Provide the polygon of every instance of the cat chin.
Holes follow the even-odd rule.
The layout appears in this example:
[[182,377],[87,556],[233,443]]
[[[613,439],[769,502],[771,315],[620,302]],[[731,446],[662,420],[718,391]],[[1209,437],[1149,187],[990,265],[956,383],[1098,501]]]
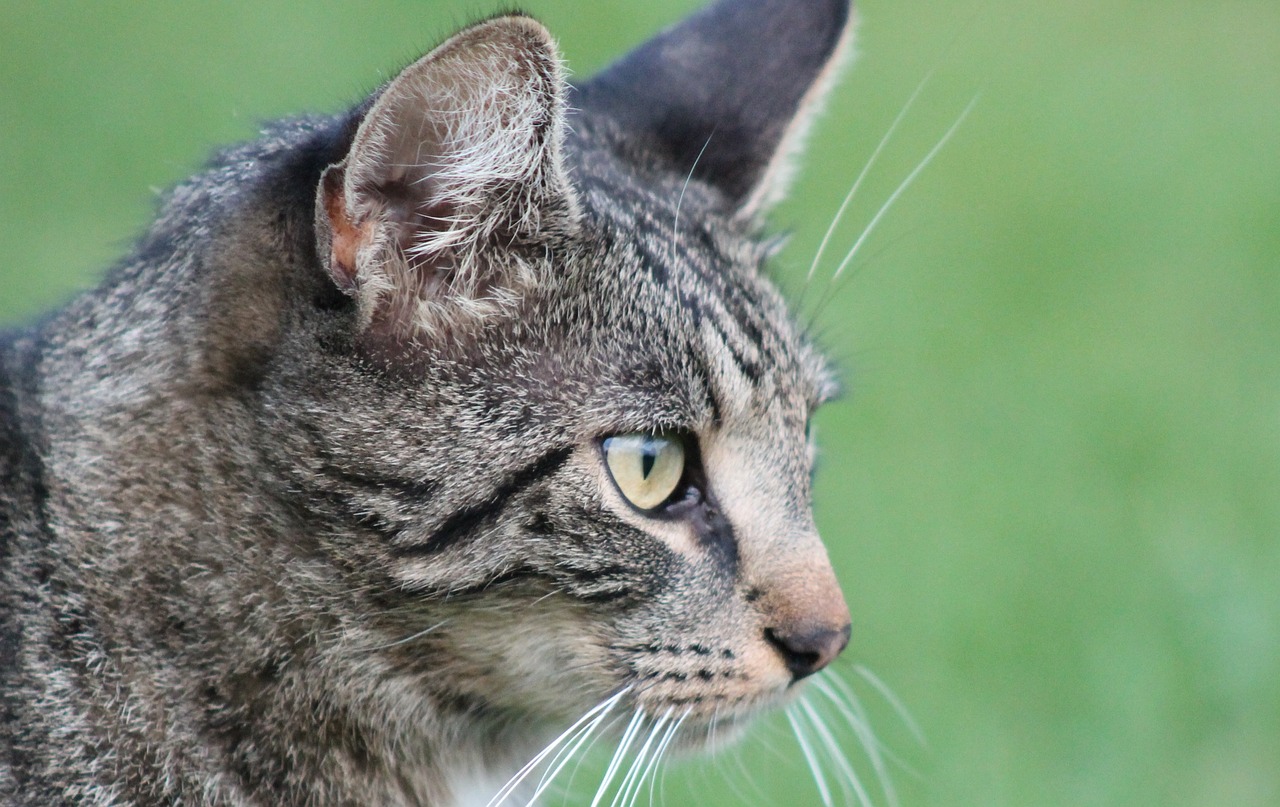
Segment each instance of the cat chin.
[[759,716],[732,718],[694,728],[680,735],[673,744],[672,753],[680,755],[696,755],[707,754],[714,755],[740,743],[747,735]]
[[778,696],[762,698],[748,705],[740,705],[731,709],[712,709],[710,713],[690,713],[680,730],[674,737],[670,745],[669,753],[674,756],[715,755],[736,745],[749,735],[760,720],[785,708],[795,700],[802,686],[794,686]]

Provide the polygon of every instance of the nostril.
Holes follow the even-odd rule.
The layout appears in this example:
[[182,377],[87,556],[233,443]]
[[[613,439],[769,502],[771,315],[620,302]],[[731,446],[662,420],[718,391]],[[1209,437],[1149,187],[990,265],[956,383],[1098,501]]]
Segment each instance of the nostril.
[[851,625],[847,624],[838,629],[825,627],[812,628],[807,626],[790,630],[767,628],[764,632],[765,639],[778,650],[795,682],[819,671],[831,663],[847,646],[851,632]]
[[777,649],[788,669],[792,673],[793,679],[798,680],[819,670],[820,658],[817,652],[804,649],[796,644],[789,635],[785,636],[771,628],[765,630],[764,634],[766,639]]

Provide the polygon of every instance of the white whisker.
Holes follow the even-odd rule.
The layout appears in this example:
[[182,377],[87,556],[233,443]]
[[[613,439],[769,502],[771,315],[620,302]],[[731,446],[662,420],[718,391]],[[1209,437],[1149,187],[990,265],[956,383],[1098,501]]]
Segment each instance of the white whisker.
[[920,82],[876,147],[838,209],[821,241],[812,261],[806,277],[806,287],[813,277],[831,238],[864,180],[897,129],[933,75],[931,70]]
[[882,680],[863,665],[855,665],[854,669],[856,673],[870,684],[881,695],[903,722],[922,747],[928,747],[927,740],[922,731],[902,702]]
[[604,722],[613,706],[616,702],[616,698],[575,736],[574,740],[558,753],[548,766],[526,806],[531,807],[541,795],[553,782],[568,762],[578,756],[578,752]]
[[791,754],[779,745],[777,731],[779,727],[770,724],[766,724],[753,729],[753,741],[772,757],[780,762],[787,762],[792,759]]
[[679,720],[671,720],[664,731],[639,778],[636,783],[631,796],[625,803],[625,807],[634,807],[644,788],[647,779],[650,784],[650,805],[653,800],[653,784],[656,778],[656,774],[668,741],[674,729],[678,726]]
[[703,146],[697,154],[685,179],[679,195],[673,219],[671,244],[673,248],[677,242],[679,216],[685,194],[698,164],[714,136],[714,131],[707,138]]
[[[682,185],[673,217],[670,241],[670,258],[674,267],[677,261],[678,225],[684,197],[699,162],[709,145],[715,133],[713,130],[696,156]],[[672,274],[672,289],[678,304],[683,305],[681,295],[680,272],[677,268]]]
[[832,796],[824,776],[823,776],[819,762],[792,709],[788,708],[785,712],[786,716],[792,727],[795,736],[801,748],[803,754],[813,775],[823,803],[827,807],[834,807]]
[[656,766],[649,780],[649,801],[650,807],[654,804],[654,795],[655,785],[658,780],[660,771],[665,774],[664,757],[671,743],[684,722],[692,711],[692,707],[688,706],[682,714],[668,729],[655,754]]
[[656,782],[657,774],[671,740],[690,711],[688,707],[680,717],[671,721],[650,758],[649,762],[641,775],[631,798],[627,803],[626,807],[634,807],[644,786],[645,780],[649,780],[650,806],[653,802],[654,784]]
[[[739,775],[727,780],[742,803],[746,805],[769,805],[769,798],[752,775],[743,758],[743,750],[742,745],[732,747],[731,756]],[[748,787],[751,792],[746,792],[737,786],[739,781]]]
[[569,776],[564,788],[568,792],[573,790],[574,783],[584,761],[594,750],[596,746],[602,739],[610,734],[624,715],[617,715],[608,718],[607,725],[592,738],[579,756],[578,760]]
[[714,708],[712,718],[708,726],[708,743],[711,756],[714,757],[717,755],[716,739],[716,731],[718,727],[720,719],[720,704],[717,703]]
[[[824,755],[828,761],[835,762],[838,754],[833,752],[829,746],[831,742],[830,738],[825,740],[820,736],[816,737],[818,720],[808,701],[810,694],[806,692],[795,704],[796,716],[799,723],[803,725],[807,723],[811,726],[810,741],[815,747],[814,752],[816,757],[820,759]],[[855,797],[854,792],[850,785],[850,776],[844,775],[844,771],[836,771],[833,777],[840,788],[842,795],[841,804],[847,806],[853,804]],[[867,806],[859,801],[859,807]]]
[[637,707],[633,717],[625,730],[617,748],[607,768],[606,772],[592,801],[590,807],[597,807],[607,791],[617,773],[619,767],[645,718],[643,710]]
[[562,769],[568,762],[577,757],[582,745],[593,736],[596,730],[603,721],[603,715],[598,717],[578,732],[569,743],[566,743],[547,765],[525,807],[535,803],[542,793],[553,784]]
[[626,806],[630,802],[632,790],[637,785],[637,778],[645,768],[648,756],[653,743],[669,721],[671,710],[670,706],[654,723],[647,738],[638,751],[626,775],[621,782],[610,807]]
[[610,709],[629,691],[629,687],[617,693],[591,709],[572,725],[553,740],[528,762],[518,770],[488,803],[486,807],[497,807],[502,804],[543,760],[554,752],[567,739],[575,735],[581,727],[597,715]]
[[[807,329],[812,330],[821,318],[827,307],[836,297],[845,284],[849,282],[849,278],[845,278],[844,283],[838,282],[829,282],[822,295],[811,311],[807,315],[809,322]],[[905,232],[896,234],[885,243],[881,245],[873,252],[869,254],[861,266],[860,271],[873,264],[879,258],[901,242],[916,234],[916,228],[911,228]],[[842,341],[837,335],[841,331],[831,331],[825,338],[819,341],[833,343]]]
[[449,620],[443,620],[411,635],[399,640],[370,648],[370,651],[378,651],[387,649],[408,643],[427,635],[433,632],[446,624]]
[[825,676],[814,679],[815,688],[835,705],[867,753],[889,806],[896,807],[898,802],[885,761],[886,756],[891,756],[875,736],[865,713],[852,692],[847,692],[848,704],[833,688],[832,682]]
[[880,221],[896,201],[931,162],[952,137],[962,124],[976,105],[981,96],[976,96],[962,112],[956,121],[924,158],[910,173],[881,207],[873,217],[832,275],[831,282],[837,280],[856,254],[861,246],[874,230]]
[[839,746],[835,738],[825,724],[821,717],[809,702],[805,699],[801,699],[798,704],[808,717],[812,725],[825,745],[829,757],[843,775],[844,779],[848,786],[852,787],[862,807],[871,807],[871,800],[855,770]]

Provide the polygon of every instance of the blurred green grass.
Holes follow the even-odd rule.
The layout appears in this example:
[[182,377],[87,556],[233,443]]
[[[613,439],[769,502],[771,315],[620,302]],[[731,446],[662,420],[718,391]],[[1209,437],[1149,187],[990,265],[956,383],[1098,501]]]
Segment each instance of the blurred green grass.
[[[843,250],[976,93],[977,110],[870,239],[815,324],[847,373],[850,397],[822,412],[818,515],[856,616],[850,660],[867,665],[899,693],[930,740],[920,749],[874,688],[859,686],[885,741],[903,760],[894,777],[905,805],[1280,805],[1280,179],[1280,4],[1261,0],[896,2],[864,0],[858,59],[813,137],[794,195],[774,219],[794,236],[777,269],[794,296],[832,213],[889,124],[926,73],[937,71],[841,228],[801,311],[811,311]],[[192,172],[212,146],[252,136],[258,121],[302,110],[337,110],[455,27],[495,7],[491,2],[378,2],[349,7],[246,3],[3,3],[0,61],[0,319],[20,324],[89,285],[150,218],[153,193]],[[716,764],[687,762],[667,783],[668,804],[819,804],[794,742],[776,724]],[[584,75],[698,3],[595,4],[532,0],[524,4],[558,33],[573,69]]]

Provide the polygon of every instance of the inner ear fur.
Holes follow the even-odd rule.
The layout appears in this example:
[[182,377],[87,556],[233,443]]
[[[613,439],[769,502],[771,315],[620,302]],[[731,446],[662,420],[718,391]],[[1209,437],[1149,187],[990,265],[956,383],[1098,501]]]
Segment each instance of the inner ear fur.
[[487,316],[514,303],[538,278],[528,250],[557,232],[573,228],[576,205],[562,162],[566,88],[557,48],[547,29],[525,16],[502,16],[467,28],[404,70],[381,90],[357,129],[346,158],[325,170],[317,191],[316,219],[320,255],[335,285],[358,302],[362,329],[374,327],[404,336],[433,332],[465,317]]

